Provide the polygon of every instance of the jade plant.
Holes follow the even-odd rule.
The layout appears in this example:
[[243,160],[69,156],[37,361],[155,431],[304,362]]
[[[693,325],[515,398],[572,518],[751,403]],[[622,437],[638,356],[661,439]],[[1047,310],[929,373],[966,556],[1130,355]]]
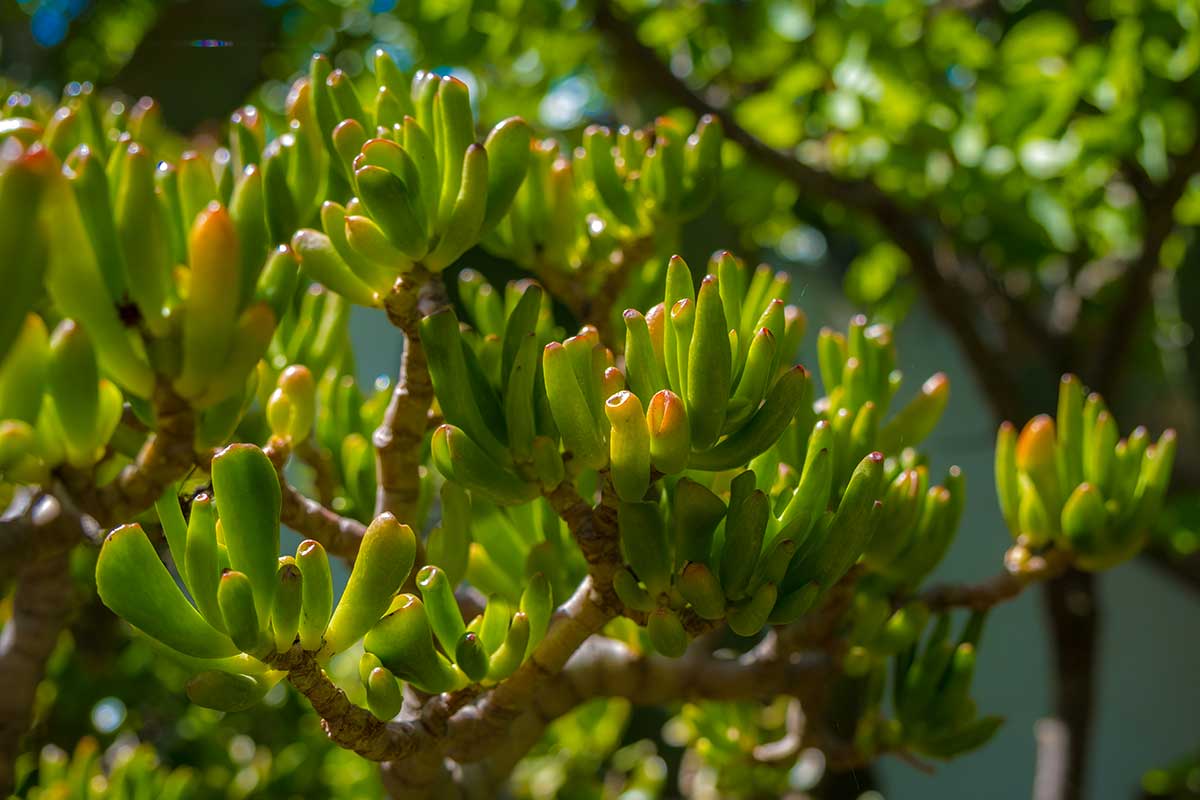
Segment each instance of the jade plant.
[[[190,676],[185,691],[192,704],[229,713],[272,714],[263,698],[284,682],[309,701],[333,743],[383,767],[383,787],[394,797],[451,797],[522,782],[548,725],[599,697],[663,706],[690,762],[732,796],[783,792],[803,748],[816,748],[844,769],[888,755],[946,760],[985,745],[1002,721],[970,695],[990,607],[1069,570],[1105,570],[1137,554],[1162,507],[1177,443],[1173,432],[1121,434],[1103,399],[1066,375],[1055,414],[1001,427],[996,442],[996,497],[1013,537],[998,577],[984,583],[931,586],[928,580],[961,531],[968,482],[959,468],[936,469],[922,448],[947,408],[950,381],[941,373],[914,382],[900,371],[893,328],[860,316],[812,335],[787,275],[720,250],[704,265],[679,258],[683,222],[705,212],[718,190],[727,143],[715,116],[688,127],[665,117],[642,129],[589,127],[573,151],[513,117],[482,128],[465,82],[426,71],[407,75],[381,50],[368,79],[356,81],[317,55],[277,117],[246,106],[230,116],[220,141],[189,141],[166,130],[152,101],[127,104],[88,91],[5,110],[0,125],[0,268],[9,294],[0,310],[0,486],[27,553],[61,570],[70,551],[92,552],[99,601]],[[358,383],[350,317],[383,314],[404,339],[403,359],[395,385]],[[502,284],[473,269],[478,248],[512,262],[524,276]],[[140,754],[120,768],[169,797],[183,778],[149,773]],[[69,770],[53,757],[41,769],[87,780],[93,763],[79,755]],[[605,732],[559,727],[580,748]],[[282,553],[282,528],[304,538]],[[817,360],[797,363],[807,339]]]

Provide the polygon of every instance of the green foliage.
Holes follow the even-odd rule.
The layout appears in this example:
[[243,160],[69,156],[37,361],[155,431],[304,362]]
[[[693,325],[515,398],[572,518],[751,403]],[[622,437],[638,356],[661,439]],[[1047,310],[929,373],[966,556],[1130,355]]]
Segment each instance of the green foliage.
[[[1150,522],[1159,515],[1177,449],[1175,432],[1169,429],[1153,444],[1144,426],[1136,429],[1126,438],[1118,439],[1116,424],[1099,395],[1090,393],[1085,402],[1079,380],[1068,374],[1061,383],[1057,422],[1044,414],[1029,421],[1018,436],[1010,423],[1001,426],[996,449],[996,477],[1002,512],[1018,544],[1041,548],[1049,544],[1070,551],[1082,569],[1102,569],[1123,561],[1144,544]],[[1029,553],[1018,553],[1017,558],[1027,558]]]
[[158,797],[170,800],[183,800],[193,796],[194,775],[187,769],[165,770],[159,768],[156,755],[149,745],[123,749],[116,753],[109,768],[102,767],[98,744],[93,738],[80,739],[71,755],[51,745],[43,749],[38,766],[38,786],[30,789],[28,796],[37,800],[47,800],[53,798],[93,797],[109,800],[124,800],[141,797]]
[[1142,787],[1147,797],[1156,798],[1189,798],[1196,794],[1195,788],[1197,764],[1195,755],[1189,755],[1176,760],[1168,766],[1149,771],[1142,778]]

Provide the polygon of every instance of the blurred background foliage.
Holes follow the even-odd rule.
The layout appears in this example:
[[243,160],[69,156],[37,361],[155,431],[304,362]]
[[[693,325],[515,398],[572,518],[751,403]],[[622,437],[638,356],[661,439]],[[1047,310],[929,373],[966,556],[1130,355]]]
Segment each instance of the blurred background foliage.
[[[484,124],[519,113],[545,134],[576,145],[587,123],[638,125],[668,112],[690,122],[708,106],[736,121],[718,208],[687,226],[685,257],[701,262],[718,246],[792,270],[814,323],[842,324],[855,308],[900,325],[901,353],[960,377],[939,453],[967,465],[974,486],[967,536],[942,569],[958,577],[990,574],[1005,540],[988,488],[994,416],[1023,417],[1052,408],[1057,374],[1069,367],[1102,384],[1120,417],[1180,430],[1179,491],[1160,524],[1160,566],[1195,575],[1200,539],[1199,442],[1200,325],[1200,135],[1200,5],[1193,0],[596,0],[3,0],[0,4],[0,59],[10,104],[27,102],[26,91],[57,92],[72,81],[159,100],[166,123],[185,134],[214,135],[242,102],[280,116],[289,83],[319,50],[352,77],[365,74],[373,48],[384,47],[402,67],[452,72],[470,85]],[[329,745],[300,700],[280,688],[268,699],[271,713],[216,714],[187,704],[178,672],[93,603],[85,603],[43,686],[38,719],[22,797],[367,798],[380,795],[375,769]],[[803,753],[788,770],[758,768],[752,752],[781,728],[785,707],[686,707],[668,715],[597,700],[562,720],[513,777],[513,793],[529,797],[782,796],[818,787],[819,796],[852,797],[877,785],[893,797],[964,796],[1004,798],[1025,795],[1032,770],[1031,721],[1048,707],[1049,670],[1035,602],[1026,598],[995,616],[981,692],[1014,720],[991,747],[929,779],[902,765],[886,764],[881,775],[825,776],[819,758]],[[1114,574],[1102,597],[1114,613],[1105,637],[1094,797],[1199,797],[1196,596],[1163,588],[1146,566],[1132,565]],[[390,372],[399,344],[359,319],[363,377]],[[489,275],[508,277],[513,268],[480,251],[466,260]],[[938,296],[938,275],[954,274],[958,295]],[[1133,280],[1144,282],[1147,309],[1130,295]],[[998,370],[1010,378],[1008,391],[997,389]],[[974,353],[971,336],[993,346]]]

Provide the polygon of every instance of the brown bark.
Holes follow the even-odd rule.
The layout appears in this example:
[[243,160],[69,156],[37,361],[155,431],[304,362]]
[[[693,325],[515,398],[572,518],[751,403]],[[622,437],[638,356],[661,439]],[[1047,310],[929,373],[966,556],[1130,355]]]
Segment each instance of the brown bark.
[[389,730],[388,726],[369,712],[352,704],[343,692],[328,678],[312,653],[304,651],[297,645],[290,651],[272,656],[268,661],[275,669],[287,670],[287,681],[307,699],[322,719],[322,728],[333,742],[370,760],[382,761],[396,744],[396,734]]
[[445,307],[447,302],[442,278],[418,268],[400,278],[385,302],[385,309],[392,324],[403,332],[405,339],[403,356],[396,384],[382,423],[373,434],[376,457],[377,490],[375,516],[389,511],[404,523],[413,523],[420,493],[420,467],[428,414],[434,400],[433,387],[420,337],[419,324],[421,319]]
[[68,570],[68,553],[61,551],[32,562],[20,571],[13,600],[12,615],[0,636],[0,734],[0,795],[7,796],[13,789],[15,760],[21,751],[21,742],[32,721],[38,686],[42,680],[46,664],[74,610],[76,598]]
[[281,521],[304,536],[319,542],[329,554],[352,560],[356,555],[366,528],[357,520],[340,515],[308,497],[289,484],[281,483],[282,496],[281,511]]

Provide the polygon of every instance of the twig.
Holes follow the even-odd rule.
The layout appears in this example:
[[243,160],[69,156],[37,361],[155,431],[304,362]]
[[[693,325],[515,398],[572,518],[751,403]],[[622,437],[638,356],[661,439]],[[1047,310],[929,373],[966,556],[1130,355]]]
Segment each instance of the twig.
[[585,300],[578,273],[583,270],[570,270],[557,264],[542,263],[531,266],[531,270],[537,281],[544,287],[554,300],[560,303],[578,321],[586,319],[583,307]]
[[396,384],[382,422],[373,435],[376,457],[377,492],[374,516],[391,511],[400,522],[413,523],[420,494],[419,471],[428,413],[434,399],[433,388],[419,331],[420,320],[446,306],[447,300],[441,277],[417,268],[399,279],[385,302],[385,309],[392,324],[404,333],[405,340],[404,351]]
[[408,734],[384,767],[384,783],[391,795],[409,798],[442,797],[446,793],[439,790],[447,779],[442,763],[443,754],[461,763],[482,760],[509,738],[509,727],[525,714],[534,697],[542,695],[550,679],[558,673],[573,653],[594,633],[615,616],[615,610],[605,607],[603,598],[594,590],[591,579],[587,578],[568,601],[556,612],[547,634],[531,656],[514,674],[485,693],[474,703],[449,714],[448,709],[454,702],[453,695],[441,695],[425,703],[418,720],[399,724],[409,724]]
[[322,727],[333,742],[370,760],[383,762],[404,738],[404,729],[394,729],[367,711],[351,703],[342,691],[328,678],[312,653],[305,652],[296,644],[290,651],[272,655],[266,662],[275,669],[286,670],[288,682],[307,699],[322,719]]
[[[1015,597],[1031,585],[1046,581],[1045,594],[1050,613],[1056,662],[1056,708],[1062,719],[1055,721],[1069,741],[1069,747],[1060,754],[1047,743],[1045,749],[1039,733],[1038,777],[1034,794],[1035,800],[1077,800],[1082,797],[1082,786],[1091,718],[1091,701],[1094,679],[1093,663],[1097,622],[1090,576],[1071,569],[1069,554],[1054,549],[1044,556],[1017,558],[1013,553],[1024,553],[1024,547],[1016,546],[1006,556],[1006,572],[979,583],[963,585],[955,584],[933,587],[918,596],[932,611],[939,611],[957,607],[985,610]],[[1043,770],[1050,770],[1045,776],[1065,772],[1062,793],[1042,794],[1051,778],[1043,776]],[[1046,761],[1061,754],[1062,765],[1052,766]]]
[[12,616],[0,636],[0,682],[5,688],[0,694],[0,795],[7,795],[13,790],[13,768],[20,749],[20,741],[29,727],[38,686],[43,676],[47,660],[54,649],[75,605],[74,590],[68,569],[66,552],[33,563],[21,572],[14,597]]
[[[584,556],[593,588],[602,597],[605,606],[615,610],[617,615],[624,616],[641,626],[646,624],[648,616],[645,612],[629,608],[617,596],[612,584],[616,573],[623,565],[617,519],[616,496],[608,472],[604,471],[601,476],[603,483],[600,504],[593,508],[578,493],[572,484],[565,481],[545,496],[551,506],[565,523]],[[686,632],[694,638],[721,626],[722,621],[705,620],[688,608],[679,615]]]
[[302,493],[288,482],[284,474],[284,468],[291,452],[287,441],[272,437],[264,450],[275,466],[281,489],[281,522],[304,536],[318,542],[331,554],[352,561],[357,554],[366,527],[357,520],[341,515]]
[[958,607],[974,610],[985,610],[1015,597],[1030,585],[1051,579],[1063,573],[1068,568],[1069,558],[1062,551],[1052,550],[1044,556],[1035,556],[1018,565],[1013,563],[1011,558],[1006,558],[1007,571],[975,584],[947,584],[931,587],[920,594],[918,598],[934,612]]
[[784,694],[801,698],[825,681],[833,660],[822,651],[786,652],[764,647],[735,658],[720,658],[695,645],[681,660],[636,652],[623,643],[594,635],[616,612],[605,606],[587,578],[574,595],[556,614],[553,624],[534,654],[514,675],[481,695],[477,689],[432,697],[422,705],[416,718],[384,724],[354,705],[325,677],[311,655],[296,649],[267,658],[272,667],[289,670],[288,680],[308,698],[323,719],[323,726],[335,743],[373,760],[385,760],[385,783],[395,795],[414,798],[440,796],[451,776],[444,770],[443,757],[455,759],[460,779],[467,764],[484,763],[470,774],[502,778],[533,744],[548,723],[591,697],[623,697],[636,704],[656,705],[683,700],[754,700]]
[[27,560],[18,575],[11,616],[0,635],[0,740],[0,796],[7,796],[13,789],[13,770],[21,739],[29,727],[37,692],[46,664],[75,606],[75,593],[68,566],[68,554],[71,546],[81,538],[88,521],[76,514],[67,512],[55,498],[46,495],[33,502],[23,516],[25,523],[42,542],[38,556]]
[[[529,702],[536,687],[540,695],[545,680],[559,673],[568,659],[586,639],[612,617],[613,613],[600,606],[586,578],[575,595],[557,611],[550,629],[531,657],[510,677],[482,695],[478,703],[459,708],[463,701],[473,698],[477,692],[446,694],[433,698],[423,706],[420,719],[414,722],[388,723],[386,734],[370,729],[364,735],[373,742],[366,754],[355,740],[342,745],[374,760],[390,760],[403,763],[403,769],[423,772],[419,765],[420,760],[436,760],[443,748],[462,760],[473,760],[471,754],[483,755],[498,743],[506,723],[520,713],[521,706]],[[281,656],[270,659],[273,667],[285,668],[286,662],[278,660]],[[340,706],[325,709],[330,713],[338,712]]]
[[294,450],[296,456],[313,470],[314,476],[313,484],[320,504],[327,505],[332,503],[336,495],[337,488],[332,457],[329,451],[317,444],[313,439],[309,438],[295,445]]
[[590,323],[597,328],[602,342],[613,345],[614,332],[611,328],[612,310],[633,271],[654,255],[653,246],[659,234],[641,236],[621,243],[609,258],[586,262],[575,268],[565,264],[553,263],[540,258],[531,270],[538,280],[570,313],[580,323]]
[[304,536],[319,542],[332,555],[352,560],[356,555],[366,527],[357,520],[339,514],[308,497],[287,482],[282,482],[281,521]]
[[908,751],[898,750],[893,753],[896,757],[916,770],[926,775],[932,775],[936,773],[936,767],[932,764]]
[[736,658],[724,658],[710,654],[700,647],[693,647],[680,659],[637,653],[621,642],[603,637],[595,637],[583,645],[568,663],[556,685],[567,685],[578,701],[595,697],[622,697],[640,705],[661,705],[682,700],[741,700],[770,698],[781,694],[793,696],[831,665],[828,655],[819,651],[764,656],[753,651]]
[[589,573],[595,582],[602,586],[610,586],[614,574],[622,563],[619,546],[616,505],[606,472],[602,477],[605,483],[600,505],[593,507],[584,500],[569,481],[564,481],[552,491],[545,495],[550,505],[564,522],[587,562]]

